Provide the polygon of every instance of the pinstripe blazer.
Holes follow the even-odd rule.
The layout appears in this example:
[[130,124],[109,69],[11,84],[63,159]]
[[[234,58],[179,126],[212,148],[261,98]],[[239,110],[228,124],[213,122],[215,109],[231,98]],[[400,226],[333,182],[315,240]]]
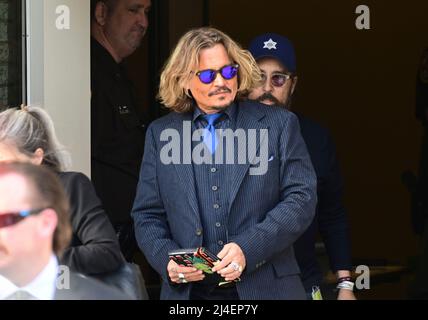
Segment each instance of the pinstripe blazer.
[[[299,277],[300,272],[295,259],[292,244],[305,230],[313,219],[316,205],[316,177],[304,142],[301,136],[297,117],[292,113],[280,108],[267,107],[256,102],[237,102],[236,129],[268,129],[268,142],[269,159],[267,172],[263,175],[249,175],[251,163],[234,165],[228,215],[228,242],[235,242],[241,247],[246,258],[247,266],[237,286],[240,299],[305,299],[305,293]],[[176,249],[202,246],[203,232],[199,212],[192,164],[164,164],[160,157],[160,151],[168,142],[161,142],[161,132],[166,129],[174,129],[183,136],[183,121],[192,121],[192,113],[179,114],[172,113],[153,122],[148,129],[139,183],[132,213],[135,224],[136,237],[139,245],[149,262],[163,278],[161,299],[188,299],[192,284],[175,285],[169,282],[167,273],[168,251]]]

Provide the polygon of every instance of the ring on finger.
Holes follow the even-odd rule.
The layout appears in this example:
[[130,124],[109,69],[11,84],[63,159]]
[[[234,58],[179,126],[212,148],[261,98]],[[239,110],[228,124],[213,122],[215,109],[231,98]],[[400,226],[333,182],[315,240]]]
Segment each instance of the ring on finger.
[[230,265],[234,271],[237,271],[241,273],[242,271],[242,266],[240,266],[237,262],[233,261],[230,264]]

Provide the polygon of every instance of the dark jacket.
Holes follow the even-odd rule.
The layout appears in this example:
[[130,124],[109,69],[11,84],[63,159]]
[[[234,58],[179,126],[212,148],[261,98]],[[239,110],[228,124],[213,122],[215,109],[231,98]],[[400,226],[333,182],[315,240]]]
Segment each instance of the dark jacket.
[[[258,145],[267,157],[265,174],[256,175],[252,173],[254,169],[250,162],[230,165],[230,196],[227,203],[227,233],[221,243],[234,242],[240,246],[246,258],[246,268],[241,277],[242,281],[236,284],[240,299],[305,299],[304,289],[298,275],[299,271],[293,252],[293,244],[311,222],[315,213],[316,199],[316,177],[305,145],[301,136],[298,121],[295,115],[283,109],[277,108],[268,108],[258,103],[248,101],[237,104],[236,129],[255,130],[263,134],[263,143],[269,142],[265,150],[259,140]],[[185,123],[193,119],[193,112],[179,114],[172,113],[153,122],[148,131],[139,184],[133,210],[137,240],[149,262],[164,279],[160,299],[188,299],[193,284],[182,285],[178,288],[171,286],[168,282],[167,268],[169,251],[181,248],[201,247],[205,235],[209,232],[215,231],[217,226],[203,226],[196,190],[194,172],[192,164],[165,164],[159,154],[167,144],[161,136],[165,129],[177,130],[179,136],[183,138]],[[237,159],[240,148],[234,148],[233,158]],[[198,200],[210,202],[210,198]],[[258,151],[257,144],[252,146]],[[212,229],[204,231],[204,227]]]
[[91,152],[92,178],[97,194],[100,198],[107,214],[114,225],[131,222],[130,215],[137,185],[140,165],[143,153],[145,123],[142,119],[132,83],[128,78],[123,64],[117,64],[109,52],[93,38],[91,44]]
[[114,288],[108,286],[94,279],[72,272],[71,271],[69,281],[68,280],[69,287],[66,287],[63,289],[57,287],[56,292],[55,290],[54,300],[135,300],[130,297],[122,293],[118,290]]
[[302,236],[297,240],[294,246],[297,260],[302,273],[302,277],[306,291],[309,291],[313,285],[320,285],[322,281],[322,272],[318,264],[315,249],[316,238],[318,230],[326,247],[331,269],[334,273],[338,270],[351,270],[352,268],[348,223],[346,213],[343,202],[343,183],[337,159],[335,146],[330,136],[329,132],[318,124],[302,116],[298,115],[302,135],[308,149],[317,177],[317,189],[318,201],[315,218],[312,223]]
[[96,194],[91,182],[85,175],[75,172],[61,172],[59,177],[69,198],[70,204],[71,221],[73,234],[71,245],[64,253],[61,263],[67,265],[75,271],[85,274],[98,274],[117,270],[124,262],[114,230],[104,211],[100,201]]

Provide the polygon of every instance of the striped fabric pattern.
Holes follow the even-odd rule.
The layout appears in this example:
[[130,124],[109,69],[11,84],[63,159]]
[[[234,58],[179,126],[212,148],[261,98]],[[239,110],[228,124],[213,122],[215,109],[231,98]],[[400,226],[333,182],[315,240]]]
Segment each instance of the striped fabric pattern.
[[[316,177],[304,142],[301,136],[297,116],[280,108],[268,107],[255,102],[237,102],[236,128],[249,129],[267,129],[269,142],[269,159],[267,172],[263,175],[249,175],[251,163],[230,165],[228,206],[226,214],[228,241],[237,243],[245,254],[247,265],[237,289],[241,299],[305,299],[305,293],[299,277],[299,269],[296,262],[292,246],[295,241],[305,230],[311,222],[315,212],[316,200]],[[149,262],[163,278],[161,299],[188,299],[191,284],[177,286],[168,282],[167,268],[168,260],[168,251],[181,248],[203,246],[205,234],[210,234],[203,228],[215,228],[215,226],[203,226],[200,214],[199,201],[196,189],[194,167],[190,164],[163,164],[160,158],[160,151],[167,143],[160,140],[162,131],[169,128],[177,130],[183,137],[183,121],[192,121],[192,113],[184,114],[172,113],[153,122],[148,129],[139,183],[132,213],[135,222],[136,236],[140,247]]]

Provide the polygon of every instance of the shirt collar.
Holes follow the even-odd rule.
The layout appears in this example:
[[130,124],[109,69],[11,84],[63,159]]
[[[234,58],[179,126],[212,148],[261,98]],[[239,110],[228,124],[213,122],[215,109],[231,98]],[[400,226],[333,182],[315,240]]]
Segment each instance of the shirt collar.
[[53,300],[55,294],[56,288],[56,284],[58,273],[58,262],[56,257],[52,255],[48,263],[44,269],[38,274],[34,280],[27,285],[23,287],[18,287],[8,279],[0,275],[0,300],[4,299],[19,290],[23,290],[40,300]]
[[100,44],[96,39],[92,37],[91,40],[91,55],[94,65],[100,64],[104,68],[110,72],[115,73],[119,73],[123,72],[123,63],[117,63],[107,49]]
[[[233,103],[223,111],[222,111],[231,121],[235,120],[236,110],[236,105],[237,104]],[[201,116],[206,114],[206,113],[202,111],[199,107],[195,106],[193,114],[193,122],[194,122]]]

